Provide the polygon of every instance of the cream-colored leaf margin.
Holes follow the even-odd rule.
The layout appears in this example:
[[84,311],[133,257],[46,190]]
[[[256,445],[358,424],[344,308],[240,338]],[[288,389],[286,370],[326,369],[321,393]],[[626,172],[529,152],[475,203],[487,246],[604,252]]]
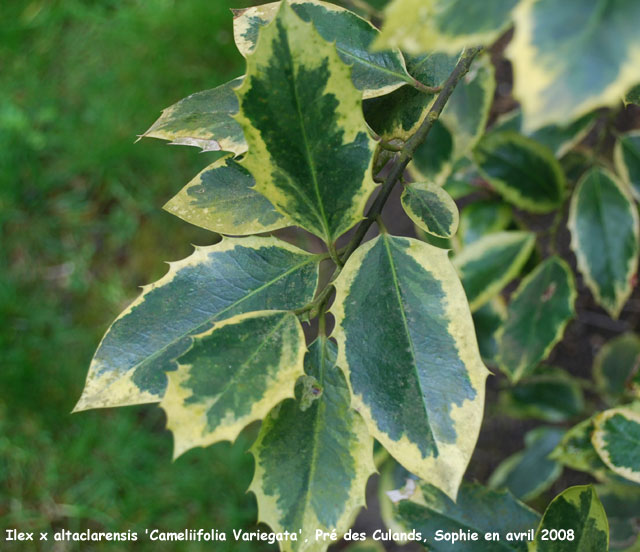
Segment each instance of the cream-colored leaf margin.
[[[436,184],[424,182],[416,182],[408,185],[404,188],[401,197],[401,204],[409,218],[419,227],[427,233],[443,238],[447,238],[451,237],[456,233],[459,223],[459,213],[455,202],[447,192]],[[413,210],[409,196],[412,191],[424,191],[436,195],[442,209],[447,211],[451,216],[451,223],[444,232],[440,232],[436,229],[429,227],[420,214]]]
[[[280,1],[244,9],[234,10],[233,32],[236,45],[241,54],[246,57],[254,52],[256,44],[244,38],[251,28],[251,18],[258,18],[266,22],[271,22],[275,17],[280,6]],[[374,30],[378,32],[377,28],[368,21],[362,18],[353,12],[337,5],[319,0],[288,0],[289,5],[294,4],[308,4],[320,6],[330,12],[341,13],[347,12],[352,16],[363,20]],[[403,86],[412,82],[412,78],[406,73],[404,82],[383,86],[379,88],[374,88],[362,90],[363,99],[368,99],[386,95]],[[406,70],[406,66],[404,58],[400,52],[396,51],[402,66]]]
[[[192,188],[203,186],[203,176],[209,172],[225,166],[232,156],[228,155],[214,162],[199,173],[177,194],[164,205],[163,209],[187,222],[217,233],[229,235],[241,236],[268,232],[286,227],[292,224],[286,217],[280,215],[276,222],[266,225],[259,222],[260,212],[248,212],[245,207],[237,204],[248,199],[246,194],[243,198],[233,194],[220,199],[213,206],[205,207],[192,204],[195,198],[188,193]],[[252,217],[250,220],[238,220],[238,209]],[[251,188],[247,188],[247,194],[260,195]]]
[[[94,357],[90,365],[84,389],[80,398],[72,412],[76,412],[96,408],[115,407],[159,402],[163,397],[141,390],[133,381],[133,376],[138,365],[128,368],[125,372],[103,365]],[[211,254],[230,251],[238,247],[258,249],[265,247],[277,247],[303,256],[306,252],[288,243],[272,237],[251,237],[244,238],[225,238],[219,243],[209,246],[194,246],[195,250],[190,256],[176,262],[168,262],[169,270],[160,280],[142,287],[142,292],[114,321],[105,333],[99,345],[98,350],[116,322],[124,318],[146,300],[146,295],[153,290],[167,285],[172,282],[181,271],[209,262]],[[224,312],[236,307],[240,302],[236,302],[214,316],[219,320],[224,319]],[[318,257],[307,253],[309,263]]]
[[179,364],[177,371],[167,372],[168,386],[160,407],[164,409],[167,415],[167,428],[174,433],[174,459],[190,449],[198,446],[203,447],[225,440],[233,442],[241,431],[252,422],[263,419],[271,409],[284,399],[294,397],[294,386],[298,377],[304,374],[304,358],[306,351],[304,332],[295,315],[284,311],[256,311],[239,315],[219,323],[209,330],[193,337],[195,339],[205,338],[224,327],[238,324],[249,318],[283,317],[270,332],[269,337],[283,327],[289,326],[287,330],[297,329],[297,339],[290,342],[284,341],[275,378],[269,378],[264,396],[252,403],[250,413],[238,416],[229,411],[218,427],[211,430],[208,425],[207,414],[209,410],[217,401],[219,397],[209,397],[206,401],[188,404],[185,401],[192,396],[192,390],[182,385],[190,378],[191,365]]
[[[264,73],[264,67],[268,67],[273,54],[271,45],[278,38],[276,21],[281,20],[288,31],[288,39],[293,47],[292,54],[296,66],[311,70],[321,65],[328,60],[329,78],[323,91],[323,95],[332,95],[337,99],[336,116],[343,132],[342,145],[352,143],[358,134],[367,130],[362,111],[362,98],[351,82],[351,67],[341,61],[333,44],[327,43],[318,33],[312,23],[306,23],[297,16],[287,1],[283,1],[276,18],[260,30],[255,52],[247,57],[247,75],[241,87],[236,90],[241,110],[235,118],[242,126],[250,151],[241,163],[256,179],[255,189],[269,199],[276,209],[293,219],[293,213],[288,208],[289,196],[281,191],[273,182],[273,173],[277,168],[260,133],[244,115],[242,109],[243,99],[250,89],[254,78],[260,78]],[[325,223],[317,224],[311,223],[308,217],[297,217],[296,223],[328,242],[332,242],[339,235],[345,232],[363,219],[363,214],[368,198],[376,187],[371,175],[376,142],[367,134],[371,158],[358,191],[353,196],[350,208],[344,212],[342,225],[331,233]]]
[[506,21],[503,25],[495,29],[457,35],[449,35],[441,32],[437,25],[437,15],[448,2],[444,0],[394,0],[385,11],[385,21],[379,38],[374,44],[374,48],[381,49],[392,47],[398,47],[405,51],[416,54],[424,52],[437,51],[454,54],[467,47],[491,44],[509,27],[511,21]]
[[[633,409],[625,407],[619,407],[604,411],[594,417],[594,431],[591,437],[592,444],[602,460],[612,471],[625,478],[640,484],[640,471],[636,471],[628,467],[617,465],[612,461],[610,454],[606,449],[607,445],[605,438],[607,434],[605,427],[606,421],[619,414],[639,426],[640,426],[640,413],[637,408]],[[640,463],[640,445],[638,445],[638,452],[637,457]]]
[[[571,200],[567,225],[571,235],[571,248],[576,256],[578,268],[584,279],[585,283],[593,295],[597,303],[603,307],[614,319],[618,318],[623,307],[633,291],[632,278],[638,269],[638,255],[632,256],[628,260],[625,280],[623,284],[616,281],[614,285],[616,298],[614,303],[611,303],[603,297],[598,284],[592,276],[588,260],[586,255],[580,244],[577,230],[578,204],[578,199],[585,181],[589,178],[593,171],[588,171],[580,180],[573,193]],[[628,188],[620,182],[618,178],[606,169],[599,168],[598,170],[604,173],[614,184],[620,192],[629,202],[629,212],[633,221],[634,232],[637,241],[640,234],[640,226],[638,213]]]
[[521,0],[513,12],[515,27],[514,37],[504,53],[512,61],[514,76],[513,95],[521,103],[523,114],[523,126],[526,133],[550,124],[564,125],[600,107],[613,107],[620,104],[627,91],[638,82],[640,61],[640,45],[629,49],[614,81],[609,83],[600,92],[581,101],[572,103],[569,110],[565,104],[554,110],[548,108],[542,98],[546,88],[557,78],[563,78],[562,70],[554,72],[546,68],[539,52],[533,45],[534,29],[533,6],[540,0]]
[[485,235],[463,249],[461,253],[454,257],[453,263],[462,278],[464,274],[465,265],[470,262],[482,260],[485,255],[492,250],[510,246],[519,242],[523,243],[521,249],[512,263],[503,272],[494,275],[494,279],[485,288],[469,305],[473,313],[494,297],[511,281],[517,277],[525,263],[532,253],[535,243],[535,233],[523,231],[504,231]]
[[481,360],[472,319],[462,286],[448,257],[448,252],[414,239],[405,238],[411,246],[403,251],[441,283],[447,297],[456,299],[444,305],[445,314],[450,321],[448,330],[458,347],[459,357],[466,367],[471,385],[478,395],[472,400],[467,400],[460,406],[452,405],[451,415],[458,437],[455,443],[438,443],[439,456],[424,458],[418,446],[404,435],[398,440],[393,440],[379,428],[372,411],[360,395],[354,393],[351,384],[349,364],[346,355],[346,344],[347,338],[343,324],[345,317],[344,309],[354,280],[357,276],[363,260],[371,248],[381,239],[390,239],[383,234],[358,248],[345,265],[336,282],[336,297],[331,309],[336,324],[334,336],[338,344],[338,365],[343,367],[352,397],[352,407],[363,416],[372,436],[378,440],[399,463],[412,473],[443,491],[454,500],[475,446],[481,425],[484,403],[486,377],[490,373]]

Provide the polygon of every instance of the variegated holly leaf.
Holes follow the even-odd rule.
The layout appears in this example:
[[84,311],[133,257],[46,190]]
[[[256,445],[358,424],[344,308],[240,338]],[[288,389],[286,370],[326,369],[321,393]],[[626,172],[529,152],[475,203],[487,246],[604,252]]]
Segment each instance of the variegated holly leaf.
[[548,456],[560,442],[565,432],[561,429],[549,427],[540,427],[528,432],[525,436],[525,449],[509,457],[499,464],[489,479],[488,486],[495,489],[506,488],[517,498],[524,501],[532,500],[550,488],[562,473],[562,466]]
[[487,363],[495,364],[498,348],[497,337],[497,333],[506,318],[506,306],[503,299],[498,295],[473,313],[473,320],[478,344],[482,359]]
[[319,256],[309,254],[276,238],[227,239],[210,247],[197,247],[195,253],[183,260],[170,264],[170,270],[161,280],[143,288],[143,292],[114,322],[105,335],[92,361],[84,390],[75,410],[156,402],[163,397],[167,382],[165,371],[175,370],[174,360],[188,349],[191,343],[191,336],[209,329],[213,323],[246,312],[261,310],[291,310],[302,307],[312,299],[317,285]]
[[249,172],[230,156],[226,156],[210,165],[202,171],[165,205],[164,209],[190,223],[221,234],[246,235],[266,232],[285,227],[291,224],[286,217],[279,213],[265,197],[253,189],[255,181]]
[[241,127],[233,117],[238,111],[238,101],[234,91],[242,82],[242,76],[211,90],[207,90],[193,94],[164,110],[161,116],[141,137],[150,137],[171,140],[174,145],[187,145],[199,147],[204,151],[228,151],[238,155],[246,152],[247,147]]
[[407,469],[454,497],[476,442],[483,411],[485,378],[488,372],[480,359],[468,305],[461,285],[445,251],[416,240],[383,234],[355,250],[336,281],[336,298],[332,308],[336,321],[335,335],[339,346],[339,366],[344,367],[353,397],[352,404],[364,418],[372,435]]
[[633,482],[640,483],[640,412],[627,407],[619,407],[602,412],[594,418],[594,431],[592,437],[593,445],[603,461],[612,471]]
[[566,124],[599,107],[618,104],[629,88],[640,81],[640,49],[636,25],[640,18],[640,4],[632,0],[621,0],[614,2],[557,2],[553,0],[523,0],[514,12],[515,34],[506,52],[514,67],[514,94],[522,106],[525,128],[532,129],[552,124]]
[[438,121],[442,128],[438,130],[435,125],[428,137],[415,151],[410,169],[417,179],[423,179],[449,173],[456,161],[461,159],[471,151],[481,137],[485,129],[495,89],[494,69],[488,56],[480,56],[474,63],[459,85],[453,92]]
[[571,487],[560,494],[550,503],[544,514],[536,534],[534,548],[536,552],[556,552],[560,549],[558,539],[552,539],[548,533],[552,530],[573,531],[573,539],[567,538],[561,542],[562,552],[604,552],[608,550],[609,536],[608,523],[604,509],[592,485]]
[[256,179],[255,189],[266,197],[282,213],[296,223],[330,243],[362,219],[365,203],[375,187],[370,174],[374,144],[368,133],[361,110],[361,95],[350,82],[351,68],[341,61],[333,44],[329,44],[320,36],[312,25],[301,20],[287,2],[282,2],[276,18],[268,25],[260,28],[257,48],[247,59],[247,74],[238,93],[241,109],[237,119],[242,125],[250,150],[241,163]]
[[[365,100],[363,106],[365,117],[370,126],[381,136],[386,140],[398,139],[406,141],[417,128],[435,100],[436,94],[430,94],[409,85],[405,85],[387,95]],[[434,52],[420,56],[405,55],[408,72],[421,83],[430,87],[437,87],[441,86],[457,64],[459,54],[450,55]],[[465,85],[464,79],[455,89]]]
[[504,412],[512,416],[520,418],[533,418],[551,422],[561,422],[573,418],[582,412],[584,408],[584,400],[582,390],[578,382],[561,369],[555,369],[547,367],[540,367],[529,377],[519,381],[516,385],[503,391],[500,396],[500,405]]
[[380,47],[400,47],[404,50],[415,53],[434,51],[442,51],[454,53],[465,47],[492,44],[511,23],[511,12],[519,0],[486,0],[479,2],[472,0],[394,0],[385,11],[385,21],[380,38],[375,44]]
[[639,246],[639,226],[637,209],[625,187],[610,173],[604,169],[596,168],[587,173],[580,181],[572,197],[569,215],[568,225],[571,232],[571,245],[576,255],[579,270],[597,302],[614,317],[618,317],[633,288],[632,280],[637,271]]
[[586,472],[601,480],[607,477],[610,471],[601,459],[593,446],[591,438],[592,438],[594,427],[593,417],[581,422],[567,431],[561,441],[553,452],[549,456],[549,458],[558,461],[563,465],[574,470]]
[[416,182],[405,186],[401,198],[402,205],[406,213],[414,223],[425,231],[437,237],[448,238],[453,236],[457,231],[459,219],[458,209],[454,201],[448,193],[435,184]]
[[460,226],[459,235],[464,246],[468,246],[479,239],[488,234],[498,232],[507,228],[512,220],[512,208],[507,204],[502,202],[491,200],[475,201],[467,205],[460,211]]
[[[429,550],[436,552],[470,552],[527,551],[526,535],[532,534],[540,519],[539,514],[518,500],[507,491],[497,491],[486,488],[476,483],[463,482],[455,503],[435,487],[422,483],[412,499],[399,501],[393,508],[394,516],[407,532],[413,529],[420,532]],[[454,542],[436,538],[438,529],[444,533],[465,534],[469,531],[479,533],[479,540],[461,540]],[[485,540],[484,534],[494,532],[499,534],[499,539],[494,542]],[[519,535],[520,539],[516,540],[507,538],[508,533]]]
[[369,476],[376,471],[373,462],[373,441],[362,418],[350,406],[349,390],[342,371],[336,365],[336,346],[322,335],[310,347],[305,359],[305,377],[313,378],[312,397],[304,396],[309,392],[301,382],[296,387],[296,398],[286,400],[269,414],[251,451],[255,458],[256,470],[250,489],[257,497],[260,521],[267,522],[275,532],[301,532],[297,542],[282,542],[282,550],[305,551],[325,550],[327,545],[322,539],[316,540],[315,531],[321,529],[326,532],[335,531],[339,537],[350,527],[358,511],[365,503],[365,488]]
[[636,199],[640,201],[640,132],[635,131],[620,136],[616,143],[614,153],[617,172],[630,187],[632,192]]
[[599,391],[612,403],[616,403],[628,392],[640,398],[640,337],[632,332],[617,337],[604,345],[595,357],[593,365],[593,377]]
[[517,277],[531,253],[535,244],[535,233],[522,231],[506,231],[486,235],[465,248],[454,259],[454,263],[460,275],[471,310],[475,311],[496,295],[511,281]]
[[565,177],[559,164],[550,150],[532,139],[512,131],[489,133],[479,142],[474,151],[474,157],[480,171],[494,189],[507,200],[519,208],[535,213],[547,213],[559,207],[564,197],[565,187]]
[[[311,22],[325,41],[335,44],[340,59],[345,63],[352,66],[351,76],[355,88],[362,92],[364,98],[371,98],[387,94],[407,83],[413,84],[415,80],[407,71],[402,54],[396,49],[373,53],[369,47],[379,34],[378,30],[369,22],[352,12],[334,4],[318,0],[290,0],[289,3],[294,12],[305,22]],[[268,4],[234,11],[234,39],[239,50],[246,58],[255,50],[260,27],[265,26],[275,18],[281,2],[273,2]]]
[[596,121],[597,112],[591,112],[564,126],[552,124],[532,130],[523,129],[523,118],[521,109],[516,109],[500,117],[492,127],[490,132],[514,131],[522,134],[546,146],[559,158],[563,156],[578,143],[583,140],[593,127]]
[[507,319],[499,332],[498,338],[499,344],[498,365],[514,384],[528,374],[542,361],[547,357],[556,343],[561,340],[565,327],[575,314],[574,307],[576,295],[574,279],[569,267],[561,258],[553,256],[549,258],[539,265],[523,280],[514,294],[508,307]]
[[296,379],[304,373],[303,364],[306,347],[304,334],[296,316],[286,311],[258,311],[240,315],[215,324],[213,328],[194,336],[191,348],[178,359],[178,369],[168,373],[168,386],[161,404],[167,415],[167,426],[174,434],[174,458],[194,447],[203,447],[223,440],[234,441],[242,429],[252,422],[264,418],[271,409],[287,397],[293,396]]

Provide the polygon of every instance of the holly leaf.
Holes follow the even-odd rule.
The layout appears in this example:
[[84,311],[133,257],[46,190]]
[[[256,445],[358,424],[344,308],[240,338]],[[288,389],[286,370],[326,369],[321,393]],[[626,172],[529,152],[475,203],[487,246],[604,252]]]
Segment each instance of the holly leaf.
[[519,0],[485,0],[481,3],[470,0],[394,0],[385,11],[385,23],[380,37],[375,45],[379,47],[400,47],[404,50],[414,53],[434,51],[442,51],[453,54],[465,47],[492,44],[511,23],[511,12]]
[[514,74],[514,95],[521,103],[526,129],[532,129],[551,124],[566,124],[597,108],[617,105],[629,88],[640,81],[640,49],[638,45],[637,23],[640,19],[640,4],[631,0],[581,3],[565,2],[559,4],[553,0],[525,0],[514,10],[515,32],[506,54],[513,64]]
[[530,501],[549,489],[562,473],[562,466],[557,462],[547,457],[554,450],[561,440],[564,434],[564,430],[550,427],[540,427],[528,432],[525,436],[525,449],[510,456],[500,463],[490,477],[488,484],[489,488],[498,489],[503,488],[507,489],[517,498],[524,501]]
[[414,223],[425,231],[437,237],[446,238],[452,237],[456,232],[458,227],[459,217],[457,206],[451,196],[439,186],[434,184],[417,182],[405,186],[401,198],[401,203],[406,213]]
[[[417,493],[410,499],[401,501],[394,505],[394,514],[398,521],[407,531],[414,529],[422,534],[430,550],[437,552],[472,552],[527,551],[527,541],[507,540],[507,533],[531,534],[538,523],[540,516],[508,492],[489,489],[475,483],[462,482],[456,503],[435,487],[422,482]],[[436,538],[438,529],[444,533],[478,532],[478,540],[460,540],[454,544],[450,541]],[[499,533],[500,539],[494,542],[485,540],[484,533]]]
[[592,442],[601,459],[612,471],[633,482],[640,483],[640,414],[637,409],[635,411],[627,407],[618,407],[603,412],[594,417],[594,431],[592,435]]
[[373,462],[373,441],[360,415],[350,408],[349,390],[342,371],[336,365],[336,345],[321,335],[310,347],[305,359],[305,373],[317,381],[317,396],[306,409],[302,385],[297,385],[296,398],[286,400],[272,411],[263,423],[260,433],[251,450],[256,462],[256,471],[250,489],[257,497],[260,521],[267,523],[276,532],[301,532],[298,542],[289,541],[283,542],[283,550],[324,550],[328,544],[315,538],[315,530],[320,529],[326,532],[334,531],[340,536],[350,527],[358,511],[365,503],[365,488],[369,476],[376,471]]
[[[609,532],[608,523],[604,509],[592,485],[571,487],[560,494],[550,503],[545,512],[536,534],[535,545],[536,552],[558,552],[558,541],[549,537],[549,531],[554,530],[573,531],[573,540],[566,539],[562,543],[562,550],[569,552],[602,552],[608,550]],[[546,532],[547,538],[542,538]]]
[[246,235],[272,231],[290,225],[288,219],[278,212],[266,198],[253,189],[255,181],[249,172],[229,155],[218,160],[203,170],[163,207],[164,209],[190,223],[221,234]]
[[157,402],[163,397],[167,384],[166,371],[176,370],[174,360],[190,348],[192,336],[210,328],[213,323],[247,312],[261,310],[292,310],[302,307],[312,299],[317,285],[319,256],[310,254],[277,239],[252,237],[243,239],[226,239],[210,247],[197,247],[192,255],[181,261],[170,263],[170,270],[162,279],[144,288],[142,293],[114,322],[105,335],[92,361],[83,393],[74,410]]
[[634,131],[620,136],[616,143],[614,151],[614,156],[617,172],[629,186],[636,199],[640,201],[640,132]]
[[213,328],[194,336],[191,348],[178,358],[178,369],[169,373],[166,393],[160,405],[167,413],[167,426],[174,434],[174,459],[193,447],[203,447],[223,440],[234,441],[242,429],[252,422],[264,418],[272,408],[286,398],[293,396],[295,380],[302,374],[305,349],[305,336],[295,314],[281,311],[258,311],[240,315],[215,324]]
[[506,413],[512,416],[525,419],[532,418],[543,420],[549,422],[561,422],[573,418],[582,412],[584,408],[584,400],[582,390],[578,382],[569,376],[564,370],[541,367],[531,376],[520,381],[512,387],[503,391],[500,396],[500,405]]
[[612,403],[620,401],[624,395],[630,392],[640,398],[640,337],[632,333],[625,333],[606,343],[598,352],[593,362],[593,377],[599,391]]
[[507,228],[512,220],[512,208],[507,204],[502,202],[490,200],[484,200],[471,203],[462,208],[460,215],[460,225],[459,234],[463,245],[468,246],[484,236],[488,234],[498,232]]
[[627,93],[623,100],[625,105],[631,104],[640,105],[640,85],[637,84],[630,89]]
[[498,338],[499,344],[498,365],[514,384],[528,374],[542,361],[546,358],[556,343],[560,341],[567,323],[573,318],[576,293],[573,276],[568,266],[561,258],[553,256],[549,258],[539,265],[523,280],[514,294],[508,307],[507,319],[499,331]]
[[204,151],[228,151],[238,155],[246,152],[247,147],[241,127],[233,117],[238,111],[238,101],[234,91],[242,81],[242,76],[213,89],[203,91],[191,95],[164,110],[161,116],[141,137],[150,137],[169,140],[176,145],[187,145],[199,147]]
[[475,311],[494,297],[511,281],[519,274],[530,255],[535,244],[535,233],[522,231],[506,231],[486,235],[465,248],[454,259],[454,263],[459,273],[471,310]]
[[633,278],[637,271],[639,246],[639,231],[638,212],[627,191],[619,181],[610,173],[599,167],[590,171],[580,180],[571,200],[568,224],[571,234],[571,246],[576,255],[578,267],[595,299],[614,318],[618,317],[633,288]]
[[511,131],[489,133],[478,143],[474,151],[474,158],[482,175],[498,193],[517,207],[535,213],[546,213],[556,209],[560,206],[564,197],[565,185],[565,178],[559,163],[549,149],[533,140]]
[[[293,0],[288,2],[292,9],[303,21],[312,23],[319,34],[325,41],[335,44],[338,55],[344,63],[352,66],[351,78],[356,89],[362,92],[364,98],[371,98],[387,94],[408,83],[412,85],[414,80],[407,71],[402,54],[396,49],[372,53],[370,46],[379,34],[378,30],[370,23],[356,14],[334,4],[317,0]],[[281,2],[272,3],[234,11],[234,36],[237,47],[243,56],[247,57],[255,50],[259,31],[276,17]]]
[[[366,100],[363,105],[365,117],[370,126],[381,136],[386,140],[399,139],[405,141],[413,134],[434,102],[437,94],[419,90],[410,85],[405,85],[386,95]],[[436,88],[442,85],[456,66],[460,54],[450,55],[432,52],[421,56],[405,55],[407,70],[413,77],[426,86]],[[465,84],[464,80],[458,84],[457,89]]]
[[488,372],[481,360],[475,339],[472,320],[462,287],[445,251],[416,240],[383,234],[362,246],[350,257],[336,282],[336,298],[332,308],[336,321],[335,335],[339,346],[339,365],[344,367],[352,394],[352,404],[363,417],[372,435],[407,469],[454,497],[475,444],[483,412],[485,378]]
[[268,25],[259,29],[260,38],[257,48],[247,59],[247,74],[238,94],[241,109],[237,119],[242,125],[250,150],[241,163],[256,179],[255,190],[262,194],[282,213],[294,222],[330,243],[362,219],[365,203],[375,187],[370,175],[374,146],[361,113],[361,95],[350,82],[351,68],[341,61],[334,46],[322,39],[313,26],[301,20],[287,2],[282,2],[276,18]]

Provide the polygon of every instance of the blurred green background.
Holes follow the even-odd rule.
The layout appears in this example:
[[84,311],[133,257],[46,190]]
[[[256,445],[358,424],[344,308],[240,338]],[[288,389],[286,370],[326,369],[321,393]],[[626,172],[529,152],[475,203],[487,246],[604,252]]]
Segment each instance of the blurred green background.
[[[92,354],[111,320],[138,294],[138,286],[158,279],[168,269],[161,261],[181,259],[192,251],[190,244],[212,244],[216,236],[190,226],[160,209],[163,204],[213,158],[193,148],[173,147],[156,140],[133,141],[159,116],[160,110],[191,93],[217,85],[243,73],[244,64],[233,43],[231,9],[249,4],[232,0],[3,0],[0,4],[0,416],[0,531],[10,527],[26,530],[86,529],[124,531],[156,528],[175,531],[187,528],[253,528],[256,515],[254,496],[245,493],[252,476],[253,460],[247,452],[252,430],[233,445],[226,443],[192,451],[172,463],[172,439],[161,410],[154,405],[69,414],[81,391]],[[231,542],[215,544],[216,551],[274,548]],[[147,542],[125,545],[104,545],[103,550],[158,549]],[[211,545],[166,546],[161,549],[212,550]],[[57,550],[94,550],[87,544],[63,546]]]

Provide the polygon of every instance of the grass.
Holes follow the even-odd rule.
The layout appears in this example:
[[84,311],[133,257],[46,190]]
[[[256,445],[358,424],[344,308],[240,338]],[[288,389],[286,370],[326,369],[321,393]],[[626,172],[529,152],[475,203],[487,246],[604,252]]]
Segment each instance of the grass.
[[[251,441],[251,429],[233,445],[226,443],[192,451],[172,463],[170,434],[164,430],[164,415],[155,405],[69,414],[82,389],[90,358],[108,324],[138,292],[136,287],[159,278],[167,269],[161,261],[182,258],[192,251],[190,243],[212,244],[216,236],[189,226],[161,210],[160,206],[213,158],[192,148],[173,148],[152,140],[133,143],[166,106],[195,91],[210,88],[243,73],[243,61],[233,45],[230,8],[247,5],[233,0],[30,0],[6,0],[0,7],[0,346],[0,527],[51,532],[61,528],[124,531],[156,528],[171,531],[193,528],[253,528],[256,512],[254,496],[245,493],[253,473],[253,460],[245,452]],[[132,545],[68,545],[62,550],[128,550]],[[215,550],[255,550],[267,547],[226,541],[215,546]],[[211,550],[209,546],[175,544],[162,549]],[[136,550],[157,549],[155,544],[135,543]]]

